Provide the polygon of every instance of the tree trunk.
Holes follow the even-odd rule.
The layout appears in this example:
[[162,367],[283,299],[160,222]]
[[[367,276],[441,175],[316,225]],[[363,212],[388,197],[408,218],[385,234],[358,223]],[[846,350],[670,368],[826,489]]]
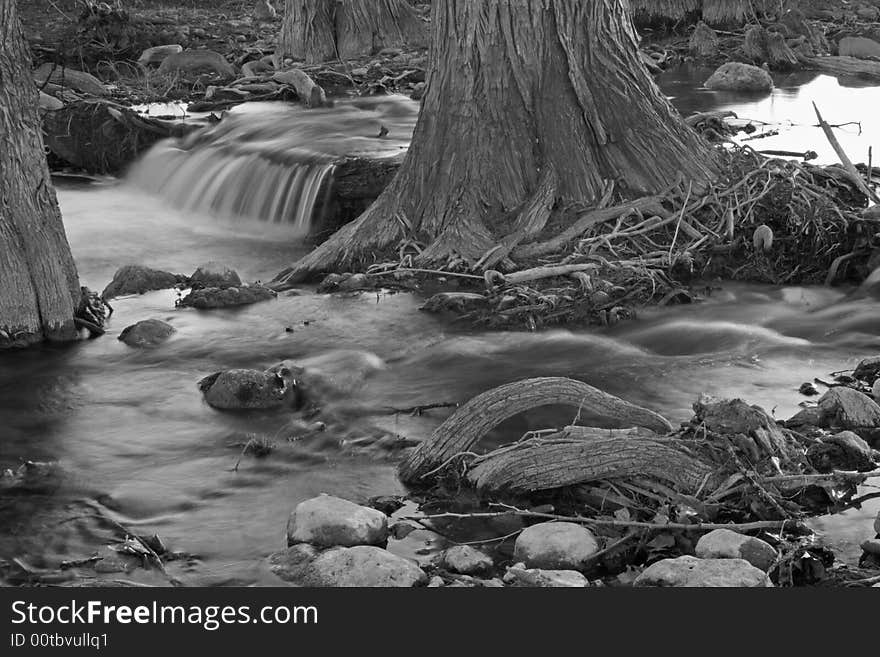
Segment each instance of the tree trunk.
[[716,173],[715,159],[709,147],[686,125],[658,90],[641,62],[626,0],[496,0],[484,2],[435,1],[433,6],[431,66],[420,116],[407,157],[393,183],[367,212],[297,264],[278,284],[290,283],[320,271],[363,264],[407,237],[426,245],[417,262],[424,267],[460,258],[472,265],[497,246],[501,260],[519,243],[532,240],[547,227],[553,208],[594,202],[611,179],[630,196],[656,192],[683,178],[698,187]]
[[311,64],[341,59],[342,60],[372,55],[385,48],[396,47],[424,47],[426,42],[424,24],[405,0],[287,0],[285,17],[281,34],[281,46],[283,53]]
[[75,338],[74,311],[80,296],[78,278],[64,230],[58,205],[45,158],[38,109],[38,92],[32,80],[27,49],[15,9],[15,0],[0,0],[0,176],[0,347],[21,346],[44,340],[66,340]]

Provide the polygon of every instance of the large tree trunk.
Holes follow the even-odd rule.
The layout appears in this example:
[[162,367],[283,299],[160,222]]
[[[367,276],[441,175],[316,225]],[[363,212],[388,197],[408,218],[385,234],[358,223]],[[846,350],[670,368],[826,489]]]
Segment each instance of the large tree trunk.
[[498,245],[493,263],[504,258],[517,243],[529,241],[546,227],[554,207],[595,202],[610,179],[632,196],[659,191],[681,178],[699,184],[715,175],[715,160],[710,148],[689,129],[656,87],[641,62],[626,0],[497,0],[481,2],[434,1],[431,64],[423,106],[408,155],[396,179],[369,210],[277,279],[280,285],[320,271],[365,263],[405,237],[427,245],[417,261],[424,266],[461,258],[473,264]]
[[371,55],[385,48],[396,47],[421,47],[425,45],[425,26],[405,0],[287,0],[285,17],[281,34],[281,46],[283,53],[310,63],[319,63],[339,59],[343,60]]
[[15,345],[24,345],[44,340],[66,340],[75,338],[74,311],[80,296],[78,278],[64,230],[58,205],[45,158],[38,109],[38,93],[32,79],[26,45],[15,10],[15,0],[0,0],[0,157],[0,348]]

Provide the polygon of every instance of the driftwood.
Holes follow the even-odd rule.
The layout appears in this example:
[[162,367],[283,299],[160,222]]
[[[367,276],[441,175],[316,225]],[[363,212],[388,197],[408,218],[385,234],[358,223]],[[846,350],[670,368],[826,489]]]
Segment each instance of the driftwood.
[[469,452],[488,432],[505,420],[525,411],[548,405],[565,405],[608,420],[620,426],[630,427],[639,426],[661,433],[671,431],[672,425],[659,414],[608,394],[582,382],[562,377],[547,377],[523,380],[504,385],[481,394],[461,407],[435,430],[429,439],[418,446],[400,465],[399,474],[404,482],[414,483],[458,454]]
[[492,452],[472,462],[468,471],[468,479],[477,489],[523,493],[545,490],[606,479],[645,476],[670,482],[678,492],[692,493],[701,487],[713,472],[711,466],[689,455],[669,441],[660,441],[653,436],[631,431],[612,431],[581,427],[568,427],[562,431],[547,437],[524,441]]
[[272,76],[271,80],[291,87],[295,90],[301,102],[308,107],[323,107],[327,105],[327,100],[325,92],[323,88],[315,83],[310,76],[303,71],[298,69],[293,69],[286,71],[281,71],[277,72]]

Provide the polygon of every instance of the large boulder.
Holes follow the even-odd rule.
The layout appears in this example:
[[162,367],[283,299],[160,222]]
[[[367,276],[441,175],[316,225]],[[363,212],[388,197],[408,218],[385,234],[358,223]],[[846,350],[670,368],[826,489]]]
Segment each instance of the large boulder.
[[880,406],[872,399],[859,391],[846,387],[841,386],[832,388],[819,400],[818,405],[823,417],[824,426],[832,427],[859,432],[860,429],[874,429],[880,427]]
[[212,407],[224,410],[263,410],[284,407],[297,407],[300,400],[297,383],[291,372],[285,368],[277,369],[263,371],[243,369],[234,369],[215,373],[200,380],[198,386],[203,393],[206,401]]
[[183,277],[175,274],[138,265],[127,265],[117,270],[112,280],[103,291],[102,295],[103,299],[111,299],[115,297],[133,294],[142,294],[149,291],[172,288],[184,279]]
[[569,570],[528,569],[517,566],[509,567],[503,579],[504,583],[510,586],[519,587],[561,588],[568,587],[584,588],[589,586],[588,580],[579,571]]
[[300,503],[291,514],[288,522],[287,533],[288,545],[306,543],[320,547],[349,547],[361,545],[372,545],[385,546],[388,536],[388,519],[385,514],[375,509],[358,505],[347,500],[327,495],[322,495]]
[[462,545],[450,547],[443,553],[442,564],[444,568],[451,572],[467,575],[479,575],[491,571],[494,565],[492,558],[483,552],[470,546]]
[[639,575],[634,582],[634,586],[649,587],[771,587],[772,583],[766,573],[754,566],[744,559],[701,559],[691,556],[683,556],[673,559],[665,559],[652,564]]
[[748,92],[763,92],[770,91],[775,87],[772,78],[768,72],[761,68],[752,65],[736,62],[730,62],[719,67],[705,83],[705,87],[712,90]]
[[122,331],[118,338],[119,340],[132,347],[154,347],[160,344],[169,338],[175,331],[174,327],[163,321],[155,319],[147,319],[127,327]]
[[253,304],[259,302],[275,299],[277,294],[274,290],[260,285],[242,285],[231,287],[207,287],[194,289],[178,302],[180,307],[190,307],[200,310],[206,310],[236,307]]
[[240,286],[242,282],[241,278],[235,270],[225,264],[214,261],[211,261],[198,267],[189,278],[190,285],[194,287],[214,287],[223,288]]
[[853,36],[847,36],[840,40],[838,47],[838,54],[841,56],[852,57],[860,59],[867,59],[880,60],[880,43],[869,38]]
[[273,572],[283,580],[305,587],[411,587],[427,584],[427,575],[415,563],[374,546],[339,547],[320,552],[310,545],[294,545],[287,550],[270,556],[270,566]]
[[516,560],[524,563],[531,568],[558,570],[581,570],[588,566],[591,559],[600,549],[592,532],[580,524],[561,522],[547,522],[531,526],[522,531],[516,541],[514,548],[514,556]]
[[699,539],[695,550],[696,556],[705,559],[743,559],[766,573],[774,563],[777,557],[777,551],[766,542],[760,539],[744,535],[728,529],[717,529],[706,534]]

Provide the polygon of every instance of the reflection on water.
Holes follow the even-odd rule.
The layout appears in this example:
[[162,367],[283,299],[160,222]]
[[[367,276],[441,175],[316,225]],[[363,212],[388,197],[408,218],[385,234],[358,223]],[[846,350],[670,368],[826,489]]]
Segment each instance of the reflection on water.
[[759,133],[779,130],[779,135],[745,142],[757,150],[815,151],[819,157],[814,162],[820,164],[838,163],[839,159],[820,128],[812,104],[816,103],[824,118],[830,124],[843,126],[835,129],[835,134],[852,161],[856,163],[868,163],[868,146],[880,154],[880,114],[875,109],[880,106],[880,87],[854,85],[830,76],[807,72],[775,76],[776,87],[773,92],[748,95],[696,89],[711,75],[712,70],[693,68],[667,73],[661,80],[662,87],[684,115],[713,109],[734,111],[740,119],[752,119],[766,124],[756,124]]
[[[417,310],[420,301],[406,295],[322,296],[307,291],[241,309],[209,312],[175,308],[172,290],[118,300],[107,337],[65,348],[49,347],[0,355],[0,467],[22,459],[59,460],[65,474],[61,486],[45,495],[0,501],[0,558],[40,554],[46,563],[89,556],[104,537],[99,531],[75,531],[65,520],[72,500],[90,499],[135,531],[158,532],[170,548],[200,555],[195,562],[168,568],[187,584],[274,583],[261,559],[283,546],[286,517],[296,503],[323,491],[357,500],[401,491],[393,469],[398,457],[381,445],[380,431],[422,440],[448,413],[440,410],[422,416],[358,414],[358,410],[465,400],[489,388],[522,377],[546,375],[572,376],[660,412],[676,423],[690,418],[692,401],[702,392],[741,397],[784,418],[799,410],[798,384],[825,373],[854,366],[860,358],[880,353],[880,303],[870,295],[841,290],[730,285],[694,306],[647,310],[639,320],[602,330],[560,330],[537,334],[457,330]],[[83,283],[101,290],[119,265],[134,261],[186,274],[208,259],[223,260],[248,279],[267,279],[302,252],[285,225],[233,224],[168,210],[161,201],[122,185],[62,186],[58,195]],[[195,382],[220,368],[269,366],[285,358],[301,362],[339,384],[338,418],[322,436],[296,440],[295,416],[284,412],[241,415],[213,411],[203,403]],[[125,326],[148,317],[168,320],[178,332],[158,350],[134,351],[115,339]],[[868,532],[876,506],[853,511],[822,524],[849,559]],[[805,90],[798,105],[782,92],[775,99],[740,104],[742,115],[769,121],[781,120],[780,106],[801,122]],[[277,450],[265,459],[244,458],[238,471],[232,471],[244,440],[252,434],[272,437]],[[568,421],[549,409],[509,423],[506,437]],[[728,101],[700,92],[687,97],[670,84],[679,104],[708,108]],[[872,117],[841,116],[850,103],[824,101],[830,121]],[[808,147],[819,150],[819,133],[810,128]],[[876,90],[844,90],[855,95]]]

